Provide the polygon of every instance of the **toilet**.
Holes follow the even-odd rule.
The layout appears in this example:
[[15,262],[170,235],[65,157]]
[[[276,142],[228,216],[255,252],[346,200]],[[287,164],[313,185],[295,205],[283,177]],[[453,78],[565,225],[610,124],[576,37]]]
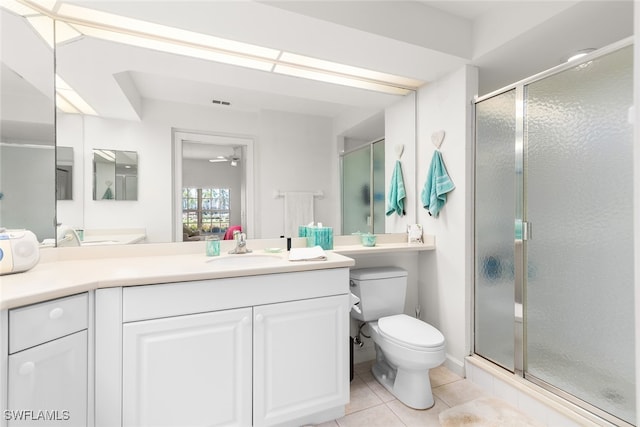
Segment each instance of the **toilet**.
[[372,368],[372,372],[377,381],[405,405],[415,409],[427,409],[435,405],[428,372],[445,361],[445,339],[441,332],[434,327],[416,318],[403,314],[404,310],[407,281],[407,271],[396,267],[381,267],[377,268],[355,269],[350,272],[350,291],[360,299],[359,312],[352,310],[350,316],[368,324],[375,346],[376,360]]

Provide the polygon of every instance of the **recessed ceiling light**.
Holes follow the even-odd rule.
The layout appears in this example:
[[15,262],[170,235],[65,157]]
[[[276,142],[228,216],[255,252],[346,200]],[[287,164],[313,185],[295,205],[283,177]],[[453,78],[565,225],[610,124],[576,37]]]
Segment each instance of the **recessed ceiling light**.
[[571,55],[567,57],[566,62],[569,62],[574,61],[583,57],[587,55],[596,50],[595,48],[586,48],[588,49],[583,49],[575,52],[571,54]]

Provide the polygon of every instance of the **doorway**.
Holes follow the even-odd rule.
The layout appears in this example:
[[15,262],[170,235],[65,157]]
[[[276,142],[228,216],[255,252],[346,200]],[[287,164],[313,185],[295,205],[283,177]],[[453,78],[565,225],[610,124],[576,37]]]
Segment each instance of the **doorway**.
[[227,228],[240,225],[250,238],[253,233],[253,216],[247,202],[253,199],[253,137],[242,135],[218,134],[194,131],[173,130],[173,241],[194,241],[201,240],[208,235],[218,235],[222,240]]

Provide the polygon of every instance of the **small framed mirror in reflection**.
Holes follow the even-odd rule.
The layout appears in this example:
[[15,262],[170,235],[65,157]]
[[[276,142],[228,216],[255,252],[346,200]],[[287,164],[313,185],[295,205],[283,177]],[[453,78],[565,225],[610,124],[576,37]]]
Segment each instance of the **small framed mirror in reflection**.
[[93,192],[93,200],[138,200],[138,156],[136,151],[124,151],[105,149],[93,149],[93,175],[94,179]]

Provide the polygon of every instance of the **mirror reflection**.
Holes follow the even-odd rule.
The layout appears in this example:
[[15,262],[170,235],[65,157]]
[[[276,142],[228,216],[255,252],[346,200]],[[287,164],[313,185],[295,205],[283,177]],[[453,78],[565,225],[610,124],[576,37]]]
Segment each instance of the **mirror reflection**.
[[73,147],[59,147],[56,148],[56,200],[73,200]]
[[[55,172],[54,81],[54,58],[53,49],[38,32],[25,23],[23,18],[0,8],[0,38],[2,42],[0,81],[1,104],[0,109],[0,227],[11,229],[30,229],[40,241],[55,237],[55,205],[56,201]],[[41,16],[41,32],[53,36],[53,21]],[[7,40],[20,40],[20,43],[6,43]]]
[[387,184],[385,177],[385,141],[384,139],[356,148],[344,154],[342,162],[342,217],[344,234],[363,233],[381,234],[385,232],[385,188]]
[[[85,228],[145,228],[147,243],[202,239],[203,234],[218,233],[228,226],[241,226],[251,239],[284,236],[284,200],[273,196],[274,192],[322,192],[323,197],[314,200],[314,218],[341,234],[342,222],[340,168],[340,156],[346,141],[363,140],[367,142],[384,138],[386,129],[407,125],[385,119],[385,110],[403,102],[414,106],[416,97],[385,93],[268,73],[155,49],[143,48],[125,40],[115,41],[94,32],[58,43],[56,53],[58,74],[98,113],[81,115],[58,111],[58,144],[73,143],[86,153],[96,147],[137,151],[145,178],[138,180],[138,197],[134,210],[116,203],[106,205],[99,200],[109,195],[106,179],[96,179],[95,196],[77,208],[83,211],[82,223],[62,217],[62,222]],[[221,213],[184,206],[183,192],[187,189],[227,189],[230,185],[212,172],[202,179],[193,167],[210,161],[209,154],[193,155],[185,162],[181,146],[221,145],[219,139],[229,140],[227,159],[240,144],[248,153],[234,173],[241,173],[241,188],[230,193],[229,211]],[[364,131],[351,130],[357,125],[372,118],[376,119]],[[395,134],[416,136],[412,128]],[[231,162],[221,162],[218,167],[232,168]],[[159,10],[172,7],[161,3]],[[96,163],[106,161],[96,157]]]
[[93,149],[93,200],[137,200],[138,196],[138,157],[136,152],[132,151],[126,151],[99,149]]
[[[241,189],[231,196],[229,222],[243,227],[249,238],[277,237],[284,234],[284,201],[273,193],[292,191],[320,192],[324,195],[314,202],[314,217],[340,234],[342,222],[340,168],[340,155],[348,140],[372,141],[385,137],[385,129],[402,128],[403,143],[414,143],[415,125],[405,128],[406,122],[386,119],[386,111],[400,103],[409,104],[415,112],[415,96],[411,90],[395,88],[386,92],[318,81],[271,71],[248,68],[192,54],[196,49],[148,45],[144,47],[127,37],[112,38],[104,20],[89,28],[56,15],[66,3],[59,2],[52,14],[56,19],[56,88],[58,92],[56,124],[57,145],[71,148],[73,155],[71,185],[67,186],[61,176],[58,193],[72,196],[57,203],[57,222],[90,235],[96,230],[125,235],[142,232],[145,242],[183,241],[182,191],[186,188],[227,188],[220,181],[193,185],[181,182],[185,174],[178,134],[184,132],[204,136],[194,143],[210,144],[209,137],[250,141],[242,145]],[[175,22],[177,3],[154,4],[154,22],[196,33],[211,33],[216,25],[198,26],[197,17],[208,16],[226,22],[238,22],[238,17],[252,13],[244,8],[267,10],[282,24],[278,33],[287,34],[307,18],[255,2],[192,2],[189,14],[180,24]],[[141,21],[150,20],[149,9],[135,2],[102,2],[99,7],[107,14],[126,15]],[[128,170],[119,170],[117,158],[111,162],[93,153],[102,146],[116,157],[118,152],[136,152],[139,161]],[[291,37],[269,41],[269,45],[302,52],[314,44],[299,34],[300,48],[285,47]],[[233,39],[261,43],[267,42],[238,28],[236,34],[226,34]],[[34,31],[25,18],[6,12],[16,17],[23,28]],[[108,203],[103,201],[121,198],[136,204]],[[366,122],[376,124],[363,132],[355,127]],[[56,233],[52,219],[40,225]],[[69,12],[87,7],[77,5],[64,11]],[[144,171],[144,179],[138,179],[137,167]],[[327,24],[318,22],[318,33]],[[55,201],[56,187],[49,192]],[[49,78],[53,80],[54,72],[49,67]],[[199,232],[208,233],[203,224]],[[233,206],[240,199],[239,209]]]

